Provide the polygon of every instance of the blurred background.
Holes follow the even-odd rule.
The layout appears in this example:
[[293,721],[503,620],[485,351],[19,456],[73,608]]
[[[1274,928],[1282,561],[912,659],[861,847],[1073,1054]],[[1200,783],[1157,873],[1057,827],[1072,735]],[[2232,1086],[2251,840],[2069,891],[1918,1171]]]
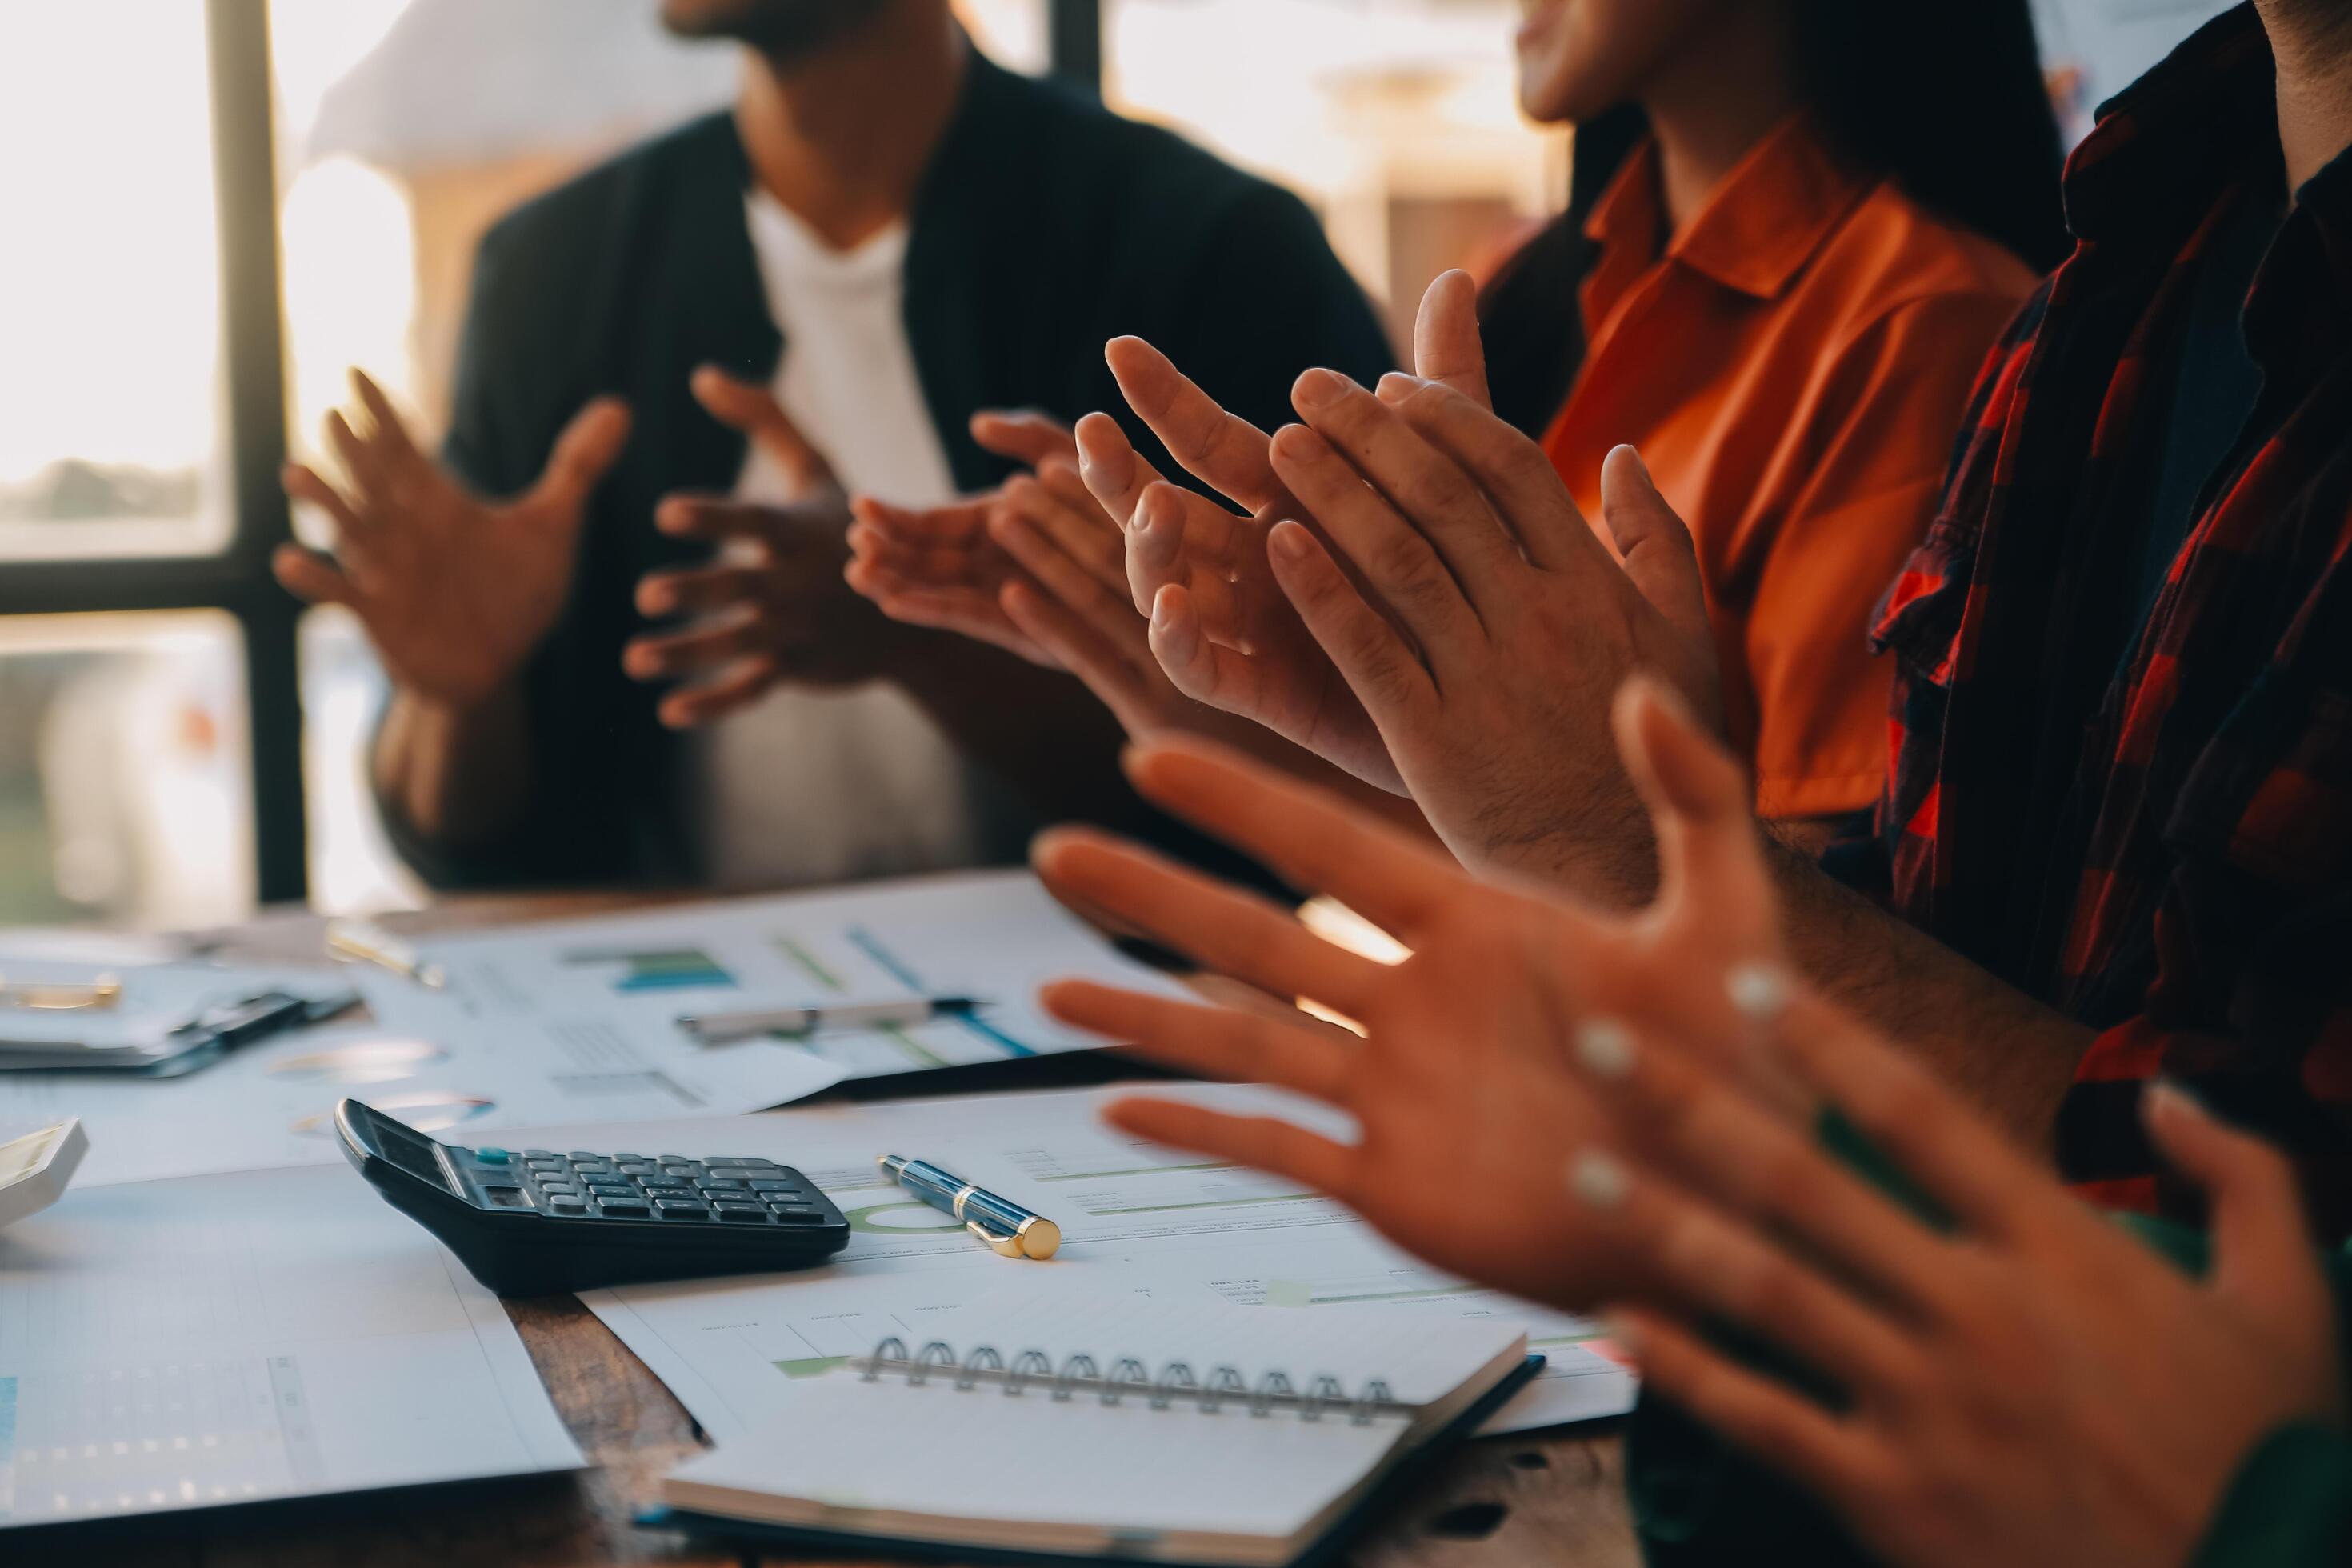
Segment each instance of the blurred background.
[[[384,909],[420,900],[383,841],[360,767],[382,680],[356,628],[336,611],[304,612],[270,583],[267,554],[289,526],[276,469],[288,453],[307,457],[352,365],[363,366],[437,434],[477,237],[504,210],[628,142],[727,100],[736,79],[732,49],[669,40],[644,0],[21,0],[0,8],[0,923],[97,921],[132,926],[205,926],[302,897],[334,913]],[[1128,114],[1169,124],[1298,191],[1322,216],[1337,250],[1402,335],[1425,282],[1444,268],[1492,259],[1565,199],[1568,138],[1528,127],[1515,111],[1509,44],[1517,0],[957,0],[974,38],[1007,67],[1065,76]],[[2088,129],[2092,109],[2218,9],[2221,0],[2037,0],[2050,82],[2072,135]]]

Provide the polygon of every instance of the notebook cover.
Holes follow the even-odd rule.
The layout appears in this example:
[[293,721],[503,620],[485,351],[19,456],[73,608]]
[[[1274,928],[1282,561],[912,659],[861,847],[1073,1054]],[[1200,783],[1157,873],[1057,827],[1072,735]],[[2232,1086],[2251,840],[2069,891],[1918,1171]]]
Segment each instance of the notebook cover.
[[[720,1540],[753,1547],[853,1559],[955,1563],[1017,1567],[1034,1563],[1118,1565],[1122,1568],[1230,1568],[1229,1564],[1199,1564],[1133,1554],[1095,1555],[961,1546],[951,1542],[909,1540],[802,1526],[770,1525],[656,1506],[637,1515],[635,1524],[647,1530],[683,1531],[692,1537]],[[1290,1562],[1289,1568],[1327,1568],[1394,1500],[1398,1489],[1418,1481],[1438,1458],[1471,1436],[1546,1366],[1546,1357],[1532,1352],[1486,1395],[1403,1459],[1386,1479],[1339,1518],[1328,1531]]]

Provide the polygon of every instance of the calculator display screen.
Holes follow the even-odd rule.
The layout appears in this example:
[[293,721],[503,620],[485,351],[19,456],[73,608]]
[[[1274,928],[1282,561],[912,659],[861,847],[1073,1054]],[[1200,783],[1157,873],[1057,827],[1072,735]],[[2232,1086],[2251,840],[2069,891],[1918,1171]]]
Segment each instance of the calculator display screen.
[[398,1167],[430,1183],[437,1188],[449,1191],[449,1184],[436,1159],[434,1142],[385,1120],[379,1119],[374,1125],[375,1138],[384,1156]]

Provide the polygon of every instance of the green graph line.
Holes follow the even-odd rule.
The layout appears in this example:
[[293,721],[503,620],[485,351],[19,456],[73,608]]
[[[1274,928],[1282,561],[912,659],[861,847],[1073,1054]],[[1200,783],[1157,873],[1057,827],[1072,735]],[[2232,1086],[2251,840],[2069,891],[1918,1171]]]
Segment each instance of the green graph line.
[[1042,1184],[1101,1179],[1173,1173],[1233,1170],[1241,1168],[1229,1163],[1202,1163],[1192,1164],[1159,1165],[1125,1169],[1034,1176],[1031,1179]]
[[932,1068],[942,1068],[950,1065],[947,1060],[928,1050],[902,1028],[896,1026],[881,1026],[877,1031],[890,1038],[922,1066]]
[[772,939],[776,947],[811,976],[818,984],[830,991],[839,993],[845,989],[843,982],[803,945],[790,936],[779,934]]
[[1113,1208],[1091,1208],[1087,1211],[1097,1218],[1186,1210],[1255,1205],[1311,1199],[1319,1195],[1312,1193],[1298,1193],[1221,1200],[1204,1200],[1173,1204]]

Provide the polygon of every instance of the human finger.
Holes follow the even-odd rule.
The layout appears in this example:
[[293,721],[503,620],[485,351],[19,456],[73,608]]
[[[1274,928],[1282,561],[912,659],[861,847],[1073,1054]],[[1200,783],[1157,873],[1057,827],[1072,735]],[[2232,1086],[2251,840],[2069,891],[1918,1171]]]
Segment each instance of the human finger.
[[1703,576],[1691,531],[1665,500],[1634,447],[1620,445],[1606,455],[1601,472],[1602,516],[1627,576],[1647,602],[1694,643],[1705,643],[1711,636]]
[[688,384],[694,396],[715,419],[748,437],[773,460],[797,492],[813,489],[832,482],[831,466],[783,410],[769,386],[733,376],[719,366],[705,364],[694,372]]
[[1053,650],[1042,645],[1005,613],[998,596],[978,588],[927,589],[899,586],[858,573],[859,563],[853,563],[846,575],[852,586],[877,605],[887,616],[901,624],[950,632],[1003,649],[1045,669],[1067,668]]
[[1417,317],[1413,342],[1416,371],[1420,377],[1446,384],[1481,406],[1492,407],[1477,310],[1477,288],[1469,272],[1454,268],[1440,275],[1427,289]]
[[1142,493],[1162,477],[1136,449],[1116,420],[1105,414],[1088,414],[1076,426],[1075,437],[1079,452],[1079,472],[1090,492],[1122,529],[1129,524]]
[[1071,428],[1050,416],[1033,410],[985,410],[974,415],[969,426],[975,443],[992,454],[1012,459],[1034,469],[1053,458],[1076,462],[1077,448]]
[[1882,1396],[1910,1383],[1926,1352],[1907,1331],[1802,1260],[1781,1243],[1713,1205],[1694,1199],[1595,1147],[1573,1155],[1565,1179],[1580,1204],[1611,1222],[1629,1250],[1643,1296],[1700,1318],[1727,1320],[1771,1342],[1857,1393]]
[[1271,1084],[1345,1108],[1355,1050],[1301,1013],[1295,1022],[1080,981],[1048,984],[1038,994],[1045,1010],[1061,1021],[1126,1047],[1160,1064],[1203,1078]]
[[1132,739],[1142,739],[1163,727],[1165,706],[1149,673],[1063,602],[1018,578],[1007,582],[996,596],[1001,612],[1052,664],[1077,677],[1113,714]]
[[290,500],[313,505],[325,511],[334,524],[339,540],[362,531],[367,525],[338,489],[306,465],[289,462],[281,468],[281,484]]
[[675,537],[718,541],[742,539],[771,545],[780,544],[789,513],[782,509],[712,496],[675,494],[663,499],[656,508],[656,528]]
[[1074,464],[1055,459],[1041,465],[1033,479],[1013,481],[1006,487],[1003,503],[1036,524],[1055,544],[1097,582],[1127,601],[1129,592],[1125,562],[1125,544],[1119,531],[1084,486]]
[[853,555],[908,582],[942,588],[991,585],[1004,574],[1005,562],[1001,549],[983,536],[968,542],[908,542],[860,522],[853,524],[844,538]]
[[586,499],[614,465],[627,443],[634,421],[628,405],[615,396],[600,396],[590,401],[568,422],[551,447],[550,458],[530,498],[547,517],[575,525]]
[[298,544],[279,544],[270,559],[274,577],[288,592],[311,605],[355,605],[360,595],[349,578],[329,558]]
[[388,471],[405,469],[426,461],[420,453],[403,419],[385,393],[365,372],[354,366],[350,372],[351,385],[369,416],[370,429],[363,437]]
[[1864,1138],[1968,1232],[1998,1238],[2012,1237],[2053,1212],[2052,1200],[2063,1194],[2051,1179],[1915,1059],[1893,1047],[1844,1011],[1805,990],[1790,975],[1768,966],[1739,966],[1727,979],[1732,1001],[1759,1029],[1763,1047],[1844,1116]]
[[390,471],[382,452],[357,434],[341,409],[332,409],[324,417],[323,426],[326,443],[337,458],[354,493],[355,509],[364,515],[390,503]]
[[1416,647],[1391,619],[1367,602],[1354,582],[1311,531],[1296,521],[1277,523],[1267,537],[1269,558],[1277,584],[1312,636],[1370,714],[1375,717],[1405,715],[1437,694],[1435,681]]
[[1657,1311],[1619,1309],[1608,1314],[1614,1344],[1636,1363],[1643,1386],[1832,1503],[1857,1496],[1883,1465],[1871,1438],[1823,1407],[1781,1383],[1755,1372]]
[[657,571],[640,580],[635,596],[639,614],[656,618],[682,615],[704,615],[755,599],[764,573],[759,568],[726,565],[712,567]]
[[1617,570],[1617,563],[1593,534],[1548,456],[1537,443],[1454,388],[1435,382],[1401,384],[1389,407],[1433,447],[1448,456],[1492,500],[1496,510],[1530,563],[1549,570]]
[[1104,1109],[1105,1120],[1123,1131],[1157,1144],[1194,1152],[1284,1178],[1309,1190],[1349,1201],[1352,1194],[1359,1155],[1352,1148],[1276,1118],[1237,1116],[1174,1100],[1136,1097],[1116,1100]]
[[1639,672],[1623,682],[1613,703],[1612,721],[1621,757],[1650,815],[1661,858],[1661,906],[1707,910],[1709,935],[1753,961],[1778,961],[1777,900],[1752,807],[1753,797],[1744,768],[1698,725],[1679,696],[1655,677]]
[[1222,746],[1191,737],[1172,737],[1131,749],[1127,770],[1140,793],[1160,805],[1260,858],[1304,890],[1331,894],[1412,947],[1441,911],[1463,899],[1511,900],[1513,894],[1478,887],[1451,858],[1362,813],[1328,791],[1299,781]]
[[754,611],[702,622],[682,631],[633,637],[624,649],[624,668],[632,678],[641,680],[669,679],[721,665],[757,651],[767,632],[761,616]]
[[908,543],[973,544],[984,534],[987,518],[998,500],[995,496],[983,496],[931,508],[907,508],[861,494],[850,500],[851,512],[857,521],[892,540]]
[[[1810,1122],[1767,1108],[1727,1073],[1701,1068],[1693,1056],[1660,1043],[1618,1017],[1590,1017],[1575,1026],[1571,1053],[1583,1078],[1639,1135],[1645,1155],[1679,1183],[1725,1209],[1764,1221],[1773,1233],[1799,1238],[1814,1255],[1836,1262],[1843,1273],[1907,1306],[1936,1307],[1948,1299],[1952,1275],[1948,1257],[1934,1232],[1833,1161],[1815,1144]],[[1677,1004],[1672,996],[1659,998],[1659,1010],[1670,1012]]]
[[[1433,547],[1473,605],[1497,593],[1524,574],[1525,563],[1515,539],[1480,489],[1458,463],[1429,444],[1379,397],[1336,373],[1314,370],[1300,378],[1293,399],[1303,419]],[[1298,497],[1327,527],[1334,526],[1302,491]]]
[[1381,966],[1339,949],[1307,931],[1292,915],[1255,894],[1248,893],[1139,848],[1081,829],[1051,829],[1033,845],[1033,863],[1051,890],[1132,924],[1216,973],[1228,974],[1278,997],[1308,996],[1352,1017],[1363,1016],[1384,973]]
[[761,654],[735,661],[710,681],[681,688],[666,695],[656,710],[661,722],[668,728],[683,730],[711,722],[743,710],[759,701],[782,679],[774,659]]
[[[1330,540],[1423,649],[1450,648],[1477,631],[1479,624],[1470,599],[1433,542],[1389,503],[1323,436],[1306,426],[1291,426],[1277,433],[1273,448],[1277,469]],[[1281,535],[1295,524],[1279,524],[1273,533]]]
[[1285,492],[1267,458],[1267,434],[1223,408],[1152,345],[1139,337],[1120,337],[1106,345],[1106,359],[1129,404],[1185,469],[1244,508],[1255,510],[1280,504]]
[[2215,1283],[2224,1291],[2260,1300],[2308,1294],[2318,1275],[2313,1261],[2308,1215],[2290,1161],[2271,1143],[2222,1123],[2186,1089],[2161,1079],[2143,1092],[2144,1121],[2160,1153],[2207,1194],[2215,1243]]

